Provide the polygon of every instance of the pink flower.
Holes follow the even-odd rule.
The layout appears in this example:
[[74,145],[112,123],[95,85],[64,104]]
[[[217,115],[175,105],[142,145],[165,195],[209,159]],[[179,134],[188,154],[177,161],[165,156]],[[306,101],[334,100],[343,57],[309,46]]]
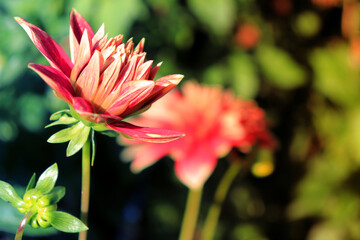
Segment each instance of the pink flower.
[[160,144],[124,142],[131,145],[124,152],[125,157],[132,159],[131,168],[134,172],[138,172],[154,163],[162,157],[169,154],[175,161],[175,172],[180,181],[190,188],[195,189],[201,188],[213,171],[217,163],[217,159],[225,155],[234,147],[238,147],[243,151],[249,151],[253,145],[259,142],[260,147],[274,147],[274,141],[266,126],[264,112],[254,102],[237,99],[228,91],[224,91],[219,87],[212,87],[202,86],[193,82],[186,82],[183,87],[183,93],[175,91],[153,105],[151,109],[133,121],[138,124],[147,123],[155,127],[162,127],[184,132],[186,137],[168,143]]
[[108,35],[104,33],[104,25],[95,33],[86,21],[75,9],[70,12],[70,38],[71,60],[65,52],[47,33],[19,17],[14,18],[25,30],[35,45],[48,61],[50,66],[30,62],[29,67],[37,73],[53,90],[55,95],[69,104],[70,108],[78,118],[89,126],[102,125],[107,128],[144,141],[162,142],[173,140],[184,135],[176,131],[135,126],[123,121],[124,117],[146,110],[154,102],[174,88],[182,79],[183,75],[169,75],[153,81],[161,63],[154,66],[151,60],[145,61],[146,54],[143,50],[144,46],[144,38],[135,48],[131,39],[124,44],[122,34],[108,40]]

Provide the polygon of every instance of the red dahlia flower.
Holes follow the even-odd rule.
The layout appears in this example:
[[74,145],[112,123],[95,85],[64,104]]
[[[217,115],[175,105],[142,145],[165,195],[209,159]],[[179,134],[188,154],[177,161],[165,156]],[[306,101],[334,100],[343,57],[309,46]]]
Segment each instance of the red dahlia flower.
[[148,123],[155,127],[162,127],[181,131],[185,133],[186,137],[165,144],[153,144],[149,143],[137,144],[126,142],[129,146],[124,153],[125,157],[132,159],[131,168],[134,172],[138,172],[154,163],[162,157],[169,154],[175,161],[175,171],[178,178],[187,186],[192,189],[198,189],[202,187],[215,168],[218,158],[225,155],[234,147],[238,147],[242,151],[247,151],[258,142],[261,147],[270,148],[274,147],[275,142],[268,130],[265,121],[265,114],[254,102],[237,99],[228,91],[224,91],[219,87],[212,87],[202,86],[193,82],[186,82],[183,87],[183,92],[175,91],[159,101],[140,117],[133,121],[138,124]]
[[[82,125],[77,128],[83,130],[82,126],[90,127],[96,130],[113,130],[140,140],[158,142],[171,141],[184,135],[176,131],[135,126],[123,121],[125,117],[144,110],[176,86],[182,79],[183,75],[169,75],[154,81],[155,76],[161,64],[154,65],[152,60],[145,61],[146,54],[143,50],[144,46],[144,38],[135,48],[131,39],[124,44],[122,34],[108,40],[108,35],[104,33],[104,24],[95,34],[87,22],[75,9],[70,12],[70,38],[71,60],[65,52],[47,33],[19,17],[14,18],[25,30],[35,45],[48,61],[50,66],[30,62],[29,67],[37,73],[53,90],[55,95],[69,104],[72,117],[80,121]],[[89,133],[88,128],[85,132]]]

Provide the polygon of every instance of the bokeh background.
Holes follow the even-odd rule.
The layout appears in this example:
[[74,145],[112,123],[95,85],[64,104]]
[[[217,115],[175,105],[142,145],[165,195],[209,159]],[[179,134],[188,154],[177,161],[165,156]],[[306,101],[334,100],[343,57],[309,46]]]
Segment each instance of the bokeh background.
[[[50,144],[45,141],[58,129],[53,128],[45,129],[50,114],[66,107],[36,74],[27,68],[27,62],[46,62],[19,25],[13,20],[13,16],[20,16],[45,30],[66,49],[68,49],[69,13],[75,7],[96,30],[103,22],[111,37],[123,33],[126,39],[133,37],[136,44],[142,37],[146,37],[145,50],[150,58],[163,63],[157,76],[175,73],[185,74],[185,81],[194,80],[206,84],[219,84],[234,91],[236,95],[245,99],[254,99],[266,111],[271,128],[280,145],[274,156],[274,171],[270,176],[260,178],[256,171],[245,172],[237,177],[224,204],[216,239],[247,240],[360,240],[360,45],[359,22],[360,4],[354,0],[114,0],[0,0],[0,179],[12,183],[21,191],[26,185],[33,172],[40,173],[56,161],[59,166],[58,184],[66,187],[67,193],[58,208],[79,216],[80,198],[81,162],[79,154],[69,158],[65,157],[66,144]],[[188,190],[174,177],[172,160],[166,158],[138,175],[131,174],[128,164],[120,159],[122,148],[114,139],[98,134],[96,158],[92,173],[89,225],[89,239],[115,239],[124,240],[147,239],[177,239]],[[4,201],[0,201],[0,240],[12,239],[21,215],[9,207]],[[203,221],[218,182],[228,166],[227,161],[219,161],[218,167],[205,186],[202,208],[199,221]],[[76,234],[58,233],[51,231],[40,232],[45,236],[35,236],[30,230],[26,239],[78,239]]]

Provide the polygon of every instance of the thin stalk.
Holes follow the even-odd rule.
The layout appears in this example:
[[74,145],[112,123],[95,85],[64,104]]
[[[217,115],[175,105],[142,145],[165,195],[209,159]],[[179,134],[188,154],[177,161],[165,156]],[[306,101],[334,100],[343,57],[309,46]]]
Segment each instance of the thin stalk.
[[200,189],[195,189],[197,190],[189,189],[185,212],[180,233],[179,240],[191,240],[193,239],[197,221],[201,199],[202,193],[202,188]]
[[208,214],[205,221],[200,240],[212,240],[214,236],[217,224],[218,224],[219,216],[221,211],[222,205],[226,197],[230,187],[233,181],[240,170],[240,164],[235,162],[230,165],[230,166],[222,178],[216,190],[213,203],[210,207]]
[[15,240],[21,240],[26,226],[29,221],[33,215],[34,213],[31,211],[30,211],[26,213],[22,219],[20,223],[15,236]]
[[[89,200],[90,196],[90,164],[91,158],[90,139],[88,139],[84,145],[82,149],[82,182],[81,203],[81,219],[84,224],[87,225],[88,221]],[[79,240],[86,240],[87,235],[87,231],[84,231],[79,233]]]

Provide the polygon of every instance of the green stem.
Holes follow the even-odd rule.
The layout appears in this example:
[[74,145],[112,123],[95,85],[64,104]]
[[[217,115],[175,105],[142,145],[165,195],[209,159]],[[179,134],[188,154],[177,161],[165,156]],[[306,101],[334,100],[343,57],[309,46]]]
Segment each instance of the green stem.
[[20,223],[15,236],[15,240],[21,240],[26,226],[29,221],[33,215],[34,213],[31,211],[30,211],[26,213],[22,219]]
[[189,189],[188,197],[184,216],[181,229],[179,240],[191,240],[193,239],[196,225],[199,212],[200,202],[201,202],[202,188],[194,190],[193,189]]
[[[89,200],[90,196],[90,162],[91,158],[90,153],[90,139],[88,139],[84,145],[82,151],[82,182],[81,203],[81,219],[84,224],[87,225],[88,221]],[[86,240],[87,235],[87,231],[84,231],[79,233],[79,240]]]
[[208,214],[206,218],[202,232],[201,240],[211,240],[213,239],[216,228],[223,203],[225,199],[229,189],[234,179],[239,172],[240,168],[240,163],[232,163],[224,175],[219,184],[215,193],[214,200],[209,210]]

